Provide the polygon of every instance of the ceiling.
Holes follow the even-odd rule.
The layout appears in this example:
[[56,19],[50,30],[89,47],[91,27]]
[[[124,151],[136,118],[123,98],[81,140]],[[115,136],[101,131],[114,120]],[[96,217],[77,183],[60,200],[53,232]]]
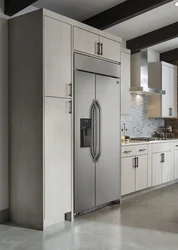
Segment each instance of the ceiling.
[[176,38],[156,45],[149,47],[150,49],[155,51],[159,53],[164,53],[164,52],[178,48],[178,38]]
[[122,37],[126,41],[144,34],[168,25],[178,21],[178,7],[175,7],[174,3],[178,1],[174,1],[157,8],[138,16],[121,23],[114,26],[110,28],[105,30],[106,31],[115,35]]
[[33,4],[36,7],[41,8],[45,8],[61,14],[66,16],[77,20],[82,21],[105,10],[110,8],[127,0],[40,0]]

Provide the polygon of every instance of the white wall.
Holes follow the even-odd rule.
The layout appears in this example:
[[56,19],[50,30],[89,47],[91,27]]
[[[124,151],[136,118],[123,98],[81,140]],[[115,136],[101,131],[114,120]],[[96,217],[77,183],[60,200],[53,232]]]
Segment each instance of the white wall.
[[9,207],[8,186],[8,24],[7,20],[4,19],[0,19],[0,211],[3,210],[7,209]]

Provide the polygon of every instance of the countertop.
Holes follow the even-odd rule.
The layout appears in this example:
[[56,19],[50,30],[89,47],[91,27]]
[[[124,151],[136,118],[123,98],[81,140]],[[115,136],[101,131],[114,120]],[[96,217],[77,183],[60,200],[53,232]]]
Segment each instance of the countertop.
[[121,146],[125,146],[138,145],[149,144],[158,143],[162,143],[171,142],[178,141],[178,138],[172,138],[174,139],[159,140],[149,141],[135,140],[130,140],[130,142],[128,143],[121,143]]

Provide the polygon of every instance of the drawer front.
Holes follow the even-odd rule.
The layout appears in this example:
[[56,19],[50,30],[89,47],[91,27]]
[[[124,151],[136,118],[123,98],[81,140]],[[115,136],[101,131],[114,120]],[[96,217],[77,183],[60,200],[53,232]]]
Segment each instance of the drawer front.
[[178,141],[176,142],[174,142],[174,150],[178,150]]
[[121,151],[121,157],[125,157],[134,156],[136,155],[135,146],[122,146]]
[[121,157],[125,157],[134,156],[144,155],[148,154],[148,146],[146,145],[138,145],[134,146],[122,146],[121,155]]
[[147,155],[148,153],[148,145],[139,145],[135,146],[135,148],[136,156],[143,155]]
[[156,143],[152,145],[152,152],[155,153],[159,153],[164,152],[171,151],[171,143],[169,142],[165,143]]

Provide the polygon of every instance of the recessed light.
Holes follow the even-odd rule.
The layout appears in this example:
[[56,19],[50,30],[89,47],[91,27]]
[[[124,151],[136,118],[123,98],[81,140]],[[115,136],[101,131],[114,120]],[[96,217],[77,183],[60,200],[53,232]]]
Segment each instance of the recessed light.
[[178,2],[177,3],[176,1],[175,6],[178,7]]

